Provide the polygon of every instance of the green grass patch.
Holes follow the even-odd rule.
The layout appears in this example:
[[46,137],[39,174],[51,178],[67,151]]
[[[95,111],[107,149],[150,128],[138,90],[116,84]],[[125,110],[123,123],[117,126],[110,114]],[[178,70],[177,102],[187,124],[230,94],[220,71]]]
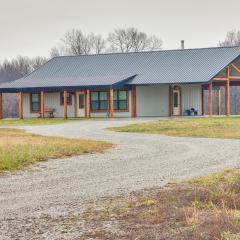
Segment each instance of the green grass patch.
[[113,145],[110,143],[86,140],[71,139],[56,137],[49,137],[43,136],[27,133],[25,131],[16,129],[6,129],[2,128],[0,131],[0,172],[7,171],[11,171],[21,169],[27,165],[50,159],[54,159],[67,157],[89,153],[102,152]]
[[45,125],[49,125],[62,124],[70,122],[75,122],[83,120],[88,120],[88,118],[79,118],[73,119],[75,118],[70,119],[54,118],[38,119],[7,119],[0,120],[0,127],[3,126],[30,126]]
[[204,118],[167,120],[165,121],[151,122],[139,124],[135,124],[127,126],[115,128],[110,128],[110,130],[121,132],[132,132],[139,133],[158,134],[170,136],[185,137],[200,137],[213,138],[236,139],[240,139],[240,117],[218,117],[214,118]]

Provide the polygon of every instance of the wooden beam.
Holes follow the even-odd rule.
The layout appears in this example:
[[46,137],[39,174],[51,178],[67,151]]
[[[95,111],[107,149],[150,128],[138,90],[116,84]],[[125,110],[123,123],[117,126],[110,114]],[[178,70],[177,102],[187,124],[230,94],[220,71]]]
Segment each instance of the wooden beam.
[[214,80],[212,81],[225,81],[229,79],[227,78],[221,77],[217,77],[212,79]]
[[212,109],[213,111],[212,102],[212,85],[213,87],[212,81],[210,81],[209,88],[209,115],[211,118],[212,114]]
[[218,87],[217,92],[217,112],[219,116],[221,113],[221,91],[220,87]]
[[86,113],[86,117],[89,118],[91,117],[91,108],[90,104],[91,104],[90,94],[90,90],[87,90],[86,93],[86,100],[87,104],[86,108],[87,106]]
[[230,65],[239,73],[240,73],[240,68],[239,68],[234,64]]
[[137,116],[136,101],[136,86],[134,86],[132,87],[131,96],[132,111],[131,117],[132,116],[134,118],[138,117]]
[[226,109],[225,113],[227,117],[228,116],[230,115],[230,83],[229,85],[230,81],[230,67],[228,67],[227,70],[228,80],[226,81],[225,92],[225,111]]
[[172,92],[172,87],[173,86],[169,85],[169,116],[170,118],[173,114],[173,107],[172,100],[173,100],[172,97],[173,99]]
[[109,96],[109,117],[112,118],[113,118],[114,108],[114,98],[113,100],[114,96],[114,90],[112,89],[110,89]]
[[19,118],[22,119],[23,119],[23,93],[21,92],[20,91],[18,95],[19,101]]
[[4,94],[0,93],[0,119],[3,119],[3,95]]
[[41,106],[40,104],[41,108],[41,114],[40,114],[42,119],[46,118],[45,117],[45,103],[44,96],[45,98],[44,93],[44,91],[41,91]]
[[229,76],[229,79],[232,80],[240,80],[240,76]]
[[204,87],[202,84],[201,98],[201,102],[202,116],[206,115],[205,114],[204,105]]
[[[77,106],[78,108],[77,103],[77,99],[78,101],[77,97],[77,93],[75,90],[74,95],[74,117],[77,118]],[[85,100],[84,99],[84,101],[85,101]]]
[[67,91],[65,90],[63,94],[64,96],[64,119],[67,119],[68,118],[67,113]]

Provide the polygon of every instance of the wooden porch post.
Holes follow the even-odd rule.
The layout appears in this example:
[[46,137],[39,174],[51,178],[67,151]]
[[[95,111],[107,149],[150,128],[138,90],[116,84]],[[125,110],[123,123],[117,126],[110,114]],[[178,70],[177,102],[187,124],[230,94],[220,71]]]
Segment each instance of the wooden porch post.
[[91,108],[90,103],[91,105],[90,98],[90,90],[87,90],[86,93],[86,100],[87,104],[86,108],[87,106],[86,117],[89,118],[91,117]]
[[227,79],[225,89],[225,104],[226,116],[230,116],[230,67],[228,67],[227,70]]
[[44,108],[45,110],[44,101],[45,103],[44,99],[45,95],[44,97],[44,91],[41,91],[41,114],[40,114],[42,119],[46,118],[45,117],[45,113]]
[[22,119],[23,119],[23,93],[21,92],[20,91],[18,97],[19,95],[19,118]]
[[172,97],[173,97],[172,94],[172,87],[173,86],[169,85],[169,116],[170,118],[173,114],[173,110]]
[[67,92],[65,89],[63,94],[64,96],[64,119],[67,119],[68,115],[67,117]]
[[113,118],[114,108],[114,98],[113,100],[114,96],[114,91],[111,87],[109,94],[109,117],[112,118]]
[[203,117],[205,115],[204,104],[204,87],[202,84],[201,98],[201,103],[202,107],[201,105],[202,109],[202,113],[201,113]]
[[137,116],[136,101],[136,86],[134,86],[132,88],[131,95],[131,99],[132,111],[132,115],[131,113],[132,118],[136,118]]
[[209,116],[212,117],[212,84],[213,86],[212,81],[211,79],[209,86]]
[[218,87],[217,92],[217,105],[218,103],[217,108],[217,112],[219,116],[221,113],[221,91],[220,87]]
[[0,119],[3,119],[3,96],[1,92],[0,95]]

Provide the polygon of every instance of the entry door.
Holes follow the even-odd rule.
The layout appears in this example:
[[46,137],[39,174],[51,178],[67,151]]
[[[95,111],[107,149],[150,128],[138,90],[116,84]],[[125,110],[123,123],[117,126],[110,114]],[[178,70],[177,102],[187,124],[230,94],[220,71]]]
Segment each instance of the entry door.
[[85,93],[83,92],[77,92],[77,117],[85,117]]
[[174,116],[178,116],[181,115],[181,105],[180,90],[176,89],[174,90],[173,91],[173,114]]

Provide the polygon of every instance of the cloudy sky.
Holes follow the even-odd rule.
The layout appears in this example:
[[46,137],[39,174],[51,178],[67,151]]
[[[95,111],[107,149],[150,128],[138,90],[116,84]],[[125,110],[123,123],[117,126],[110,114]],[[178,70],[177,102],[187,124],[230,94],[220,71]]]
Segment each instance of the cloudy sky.
[[50,48],[58,44],[60,39],[67,30],[74,28],[82,29],[86,33],[94,32],[107,36],[108,32],[116,28],[133,26],[142,31],[159,36],[164,42],[163,49],[172,49],[179,48],[181,39],[185,39],[187,48],[204,47],[216,46],[220,40],[224,40],[227,30],[240,29],[240,0],[164,0],[108,0],[0,0],[0,60],[7,58],[9,59],[18,55],[35,56],[39,55],[44,56],[48,56]]

